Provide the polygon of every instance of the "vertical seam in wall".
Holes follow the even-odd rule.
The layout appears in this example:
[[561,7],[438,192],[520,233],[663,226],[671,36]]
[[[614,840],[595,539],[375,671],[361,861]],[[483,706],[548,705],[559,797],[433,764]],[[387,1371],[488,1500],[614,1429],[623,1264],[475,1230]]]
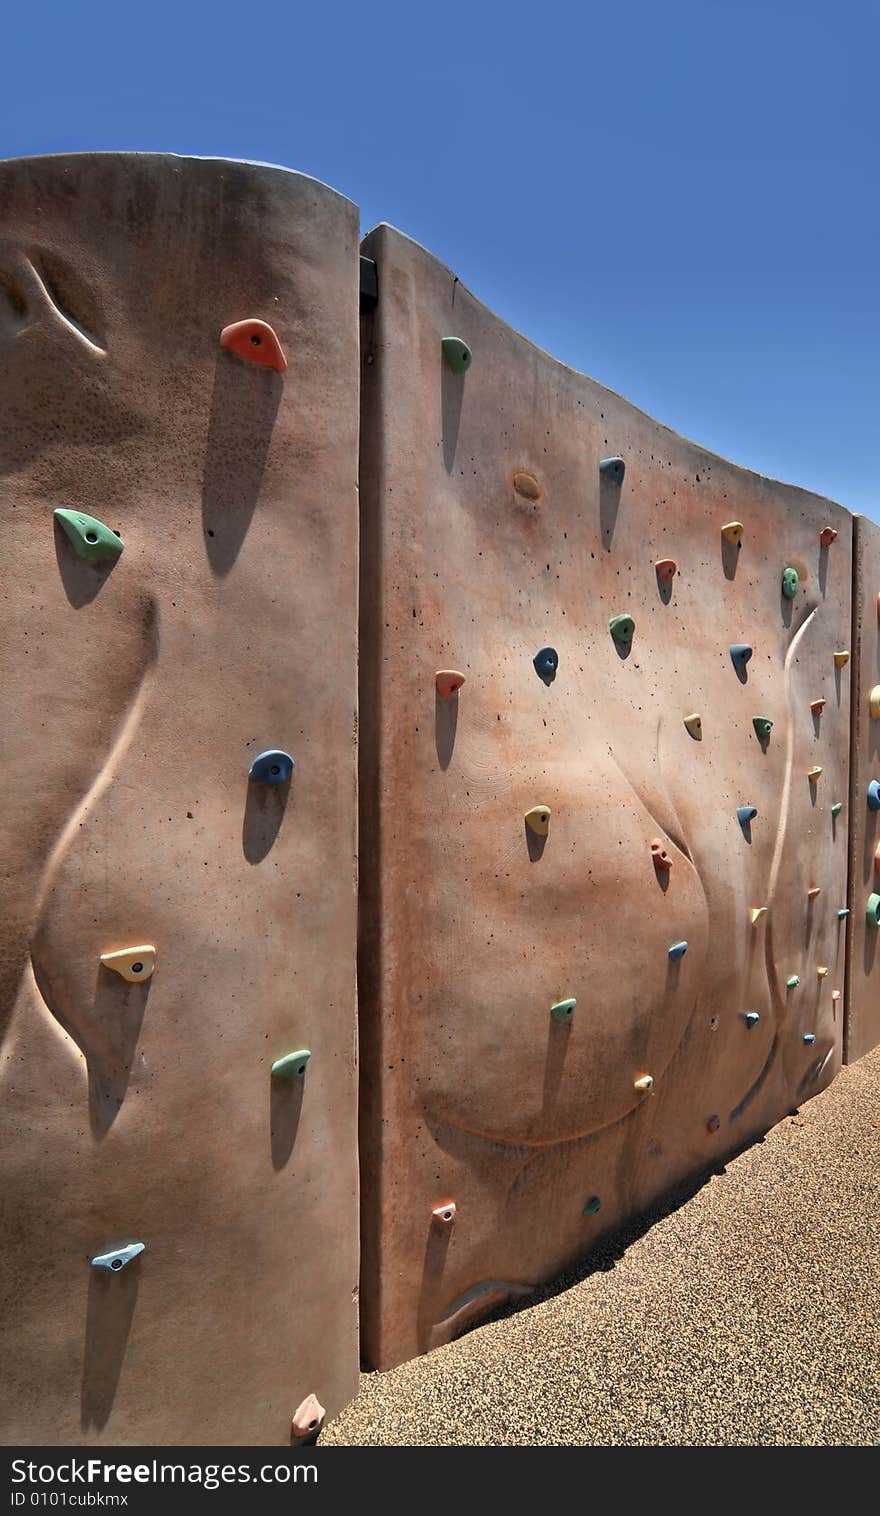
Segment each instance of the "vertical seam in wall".
[[856,897],[856,835],[857,795],[858,702],[861,685],[861,616],[860,612],[861,552],[860,515],[853,514],[852,521],[851,662],[849,728],[849,765],[847,839],[847,881],[846,902],[850,912],[846,919],[843,1000],[842,1063],[849,1063],[856,1030],[852,1018],[851,994],[855,928],[854,902]]

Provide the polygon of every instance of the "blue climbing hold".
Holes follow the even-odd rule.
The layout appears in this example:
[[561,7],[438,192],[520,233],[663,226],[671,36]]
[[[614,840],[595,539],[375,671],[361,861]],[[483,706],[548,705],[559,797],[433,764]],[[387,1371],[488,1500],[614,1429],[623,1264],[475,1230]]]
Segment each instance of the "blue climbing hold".
[[848,908],[842,908],[837,911],[837,918],[841,920],[846,918],[850,913]]
[[874,779],[869,782],[867,796],[867,800],[868,808],[873,811],[880,810],[880,781]]
[[119,1271],[145,1250],[145,1245],[141,1242],[135,1242],[115,1251],[95,1256],[90,1260],[91,1266],[115,1272]]
[[625,473],[625,463],[623,458],[619,456],[614,456],[599,461],[600,474],[610,478],[616,484],[622,484]]
[[752,805],[745,805],[737,808],[737,817],[741,826],[746,827],[757,815],[757,808]]
[[805,1033],[803,1036],[803,1042],[808,1045],[812,1045],[816,1039],[815,1034]]
[[743,643],[730,644],[730,655],[734,666],[738,673],[744,671],[746,666],[753,654],[753,650],[751,646]]
[[753,1011],[743,1013],[744,1019],[748,1028],[753,1027],[760,1019],[760,1013]]
[[255,782],[271,785],[280,785],[288,781],[294,767],[294,759],[287,753],[281,750],[266,750],[255,757],[248,774],[248,778]]
[[538,675],[546,683],[550,683],[555,679],[558,669],[559,658],[556,650],[551,647],[545,647],[540,649],[533,659],[533,664]]
[[681,941],[671,945],[668,951],[669,958],[673,961],[678,961],[683,957],[688,947],[687,941]]

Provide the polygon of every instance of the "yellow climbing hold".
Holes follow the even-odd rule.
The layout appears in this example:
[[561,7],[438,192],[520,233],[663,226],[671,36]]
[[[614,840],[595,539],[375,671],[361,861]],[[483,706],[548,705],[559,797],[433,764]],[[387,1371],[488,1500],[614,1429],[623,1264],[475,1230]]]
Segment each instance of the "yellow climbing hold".
[[734,521],[724,524],[721,529],[722,535],[726,540],[738,545],[740,544],[743,536],[744,528],[742,522]]
[[646,1093],[650,1092],[653,1086],[653,1077],[649,1075],[645,1075],[638,1078],[634,1081],[634,1088],[641,1093]]
[[827,976],[829,971],[827,966],[821,965],[817,967],[817,973],[818,977],[823,978]]
[[767,913],[767,907],[761,907],[757,908],[751,908],[750,915],[752,925],[755,925],[762,916]]
[[822,766],[813,766],[808,771],[808,777],[812,782],[820,777],[823,771]]
[[687,730],[695,740],[702,740],[702,721],[699,713],[692,713],[684,718],[684,724]]
[[833,657],[836,668],[841,668],[845,666],[849,660],[850,656],[849,650],[834,651]]
[[880,719],[880,685],[876,685],[871,690],[869,694],[869,708],[871,719]]
[[526,826],[534,833],[540,836],[548,836],[551,813],[549,807],[542,805],[531,808],[525,815]]
[[142,945],[135,947],[101,954],[100,961],[106,967],[118,973],[128,982],[138,982],[150,978],[154,970],[156,949],[153,945]]

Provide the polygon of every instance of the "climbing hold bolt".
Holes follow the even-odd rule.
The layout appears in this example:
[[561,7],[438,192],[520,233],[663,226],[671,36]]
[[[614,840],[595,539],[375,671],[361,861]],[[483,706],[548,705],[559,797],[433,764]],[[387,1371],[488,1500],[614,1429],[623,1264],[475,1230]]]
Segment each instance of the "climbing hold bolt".
[[729,652],[734,666],[738,673],[744,671],[746,666],[753,654],[753,650],[751,646],[743,643],[730,644]]
[[836,819],[842,811],[843,806],[842,802],[835,802],[831,808],[831,814],[832,818]]
[[443,356],[450,370],[456,374],[462,374],[470,367],[472,360],[472,353],[470,348],[462,339],[452,336],[443,337],[441,345]]
[[869,711],[872,719],[880,719],[880,685],[875,685],[869,693]]
[[322,1428],[325,1416],[325,1409],[314,1394],[309,1394],[298,1407],[293,1416],[291,1426],[291,1445],[308,1445],[315,1442]]
[[618,642],[624,645],[629,645],[632,640],[635,625],[633,617],[627,614],[619,614],[610,618],[609,625],[612,637]]
[[823,771],[822,766],[812,766],[808,771],[808,777],[811,782],[815,782],[821,775]]
[[155,946],[147,944],[131,948],[109,952],[100,955],[100,961],[106,967],[116,972],[129,982],[137,982],[149,979],[154,972],[156,951]]
[[717,1115],[713,1115],[708,1118],[706,1125],[708,1133],[713,1133],[718,1131],[720,1127],[720,1117]]
[[220,347],[251,363],[271,368],[280,373],[287,369],[287,361],[277,336],[272,327],[262,320],[252,318],[233,323],[223,328],[220,338]]
[[793,567],[789,566],[783,571],[782,580],[782,594],[787,598],[791,599],[795,597],[799,587],[799,577],[797,572]]
[[816,1039],[815,1034],[809,1033],[803,1033],[803,1042],[808,1045],[812,1045]]
[[845,919],[849,914],[849,908],[839,908],[836,914],[839,920]]
[[551,812],[548,806],[539,805],[532,808],[525,814],[525,822],[529,829],[537,835],[547,837],[549,830]]
[[582,1215],[587,1216],[597,1214],[601,1208],[601,1201],[599,1197],[594,1195],[584,1205]]
[[452,1223],[456,1216],[456,1206],[454,1202],[449,1201],[432,1209],[432,1217],[435,1222],[444,1225],[448,1225]]
[[721,531],[723,537],[732,543],[739,545],[742,540],[744,529],[743,524],[737,521],[733,521],[722,526]]
[[866,914],[867,924],[874,928],[880,927],[880,894],[875,892],[870,895],[867,903]]
[[753,1027],[760,1019],[760,1014],[755,1011],[748,1011],[743,1013],[743,1017],[748,1028]]
[[820,717],[826,704],[826,698],[819,698],[810,702],[810,706],[812,714]]
[[667,582],[671,581],[677,570],[677,565],[675,561],[671,559],[660,559],[655,562],[655,569],[658,579],[662,582]]
[[56,508],[53,514],[78,555],[88,561],[97,561],[102,559],[118,557],[123,552],[124,545],[121,537],[97,518],[72,510]]
[[790,989],[797,987],[800,982],[800,977],[796,974],[792,974],[786,981],[786,987]]
[[120,1271],[145,1250],[145,1245],[141,1242],[135,1242],[120,1249],[92,1257],[90,1261],[92,1267],[105,1269],[115,1272]]
[[817,968],[817,977],[822,978],[827,977],[829,971],[827,966],[823,965],[819,965]]
[[768,740],[773,727],[773,721],[768,718],[759,716],[753,718],[752,724],[757,735],[760,740]]
[[680,941],[671,945],[668,950],[668,957],[673,961],[679,961],[687,951],[688,945],[687,941]]
[[311,1055],[308,1049],[302,1049],[286,1055],[271,1064],[271,1074],[276,1077],[287,1078],[303,1077]]
[[737,808],[737,819],[742,827],[747,826],[757,815],[757,808],[752,805],[744,805]]
[[699,713],[692,713],[684,718],[684,724],[687,730],[694,739],[700,741],[702,740],[702,721]]
[[670,871],[673,861],[659,839],[653,839],[650,844],[652,859],[656,868],[662,871]]
[[828,547],[836,540],[838,533],[836,530],[826,525],[820,532],[820,542],[823,547]]
[[653,1086],[653,1077],[650,1075],[645,1075],[638,1078],[634,1081],[634,1088],[641,1093],[646,1093],[650,1092]]
[[810,887],[807,891],[808,899],[812,900],[818,897],[821,892],[821,887]]
[[572,998],[563,1000],[552,1005],[550,1009],[551,1016],[554,1021],[562,1023],[566,1023],[570,1022],[577,1003],[575,998]]
[[760,918],[767,913],[767,907],[760,907],[758,908],[752,908],[750,912],[751,922],[754,926]]
[[849,650],[840,650],[834,652],[833,657],[836,668],[841,668],[845,666],[849,660],[850,656]]
[[601,474],[609,478],[618,485],[622,484],[625,473],[625,460],[619,456],[613,456],[600,461],[599,468]]
[[557,651],[551,647],[545,647],[540,649],[533,659],[533,664],[538,675],[546,682],[551,682],[555,679],[558,669],[559,657]]
[[290,777],[295,764],[292,756],[282,750],[266,750],[255,757],[248,772],[248,780],[275,786],[285,783]]
[[439,696],[443,699],[450,699],[461,687],[465,681],[465,675],[458,671],[452,670],[441,670],[436,673],[436,689]]
[[867,798],[867,802],[868,808],[872,811],[880,810],[880,781],[873,779],[868,783]]

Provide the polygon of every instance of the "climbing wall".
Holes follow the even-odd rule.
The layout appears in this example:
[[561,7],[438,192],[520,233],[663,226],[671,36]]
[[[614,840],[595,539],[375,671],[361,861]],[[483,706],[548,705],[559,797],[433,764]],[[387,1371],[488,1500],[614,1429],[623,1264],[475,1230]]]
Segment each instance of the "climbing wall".
[[353,205],[308,177],[252,165],[126,153],[0,164],[0,497],[4,534],[3,714],[4,904],[0,1014],[0,1360],[0,1437],[4,1443],[277,1443],[308,1436],[355,1392],[357,1377],[357,1183],[355,1113],[357,394],[357,216]]
[[443,1342],[497,1304],[527,1293],[681,1178],[715,1164],[829,1082],[841,1062],[846,905],[852,519],[845,510],[806,491],[767,481],[687,443],[603,388],[551,359],[491,314],[431,254],[384,226],[363,247],[378,266],[379,302],[363,328],[361,740],[362,916],[360,945],[364,1345],[369,1361],[381,1368]]
[[845,1054],[850,1063],[880,1043],[880,878],[880,527],[866,517],[855,517],[855,561],[853,619],[854,666],[853,681],[850,847],[851,913],[849,924],[848,987]]

